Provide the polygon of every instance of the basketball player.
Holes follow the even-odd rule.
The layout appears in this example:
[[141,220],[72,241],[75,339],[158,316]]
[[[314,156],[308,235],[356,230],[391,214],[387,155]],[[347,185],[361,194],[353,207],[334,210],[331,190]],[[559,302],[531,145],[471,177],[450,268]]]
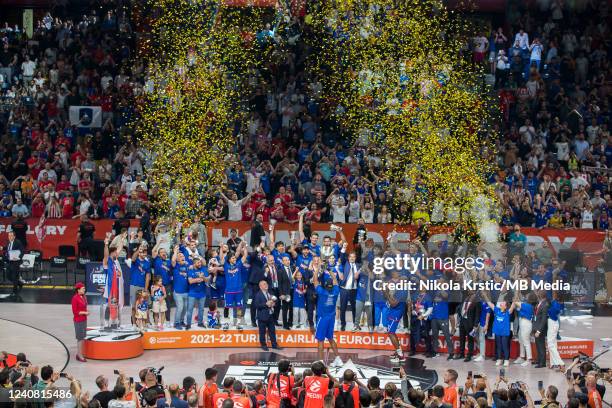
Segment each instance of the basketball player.
[[408,298],[408,291],[397,287],[404,284],[398,270],[391,272],[391,277],[384,289],[384,296],[386,300],[385,309],[382,316],[386,316],[386,330],[390,340],[394,347],[395,351],[391,356],[391,362],[402,362],[407,360],[403,352],[398,338],[396,334],[397,329],[406,309],[406,302]]
[[323,361],[324,345],[325,340],[328,340],[331,347],[336,357],[330,367],[341,367],[343,363],[339,355],[337,344],[334,339],[334,329],[336,310],[336,304],[340,291],[337,279],[335,274],[331,274],[331,279],[325,280],[323,288],[319,281],[319,270],[313,271],[313,284],[315,288],[317,296],[317,307],[316,311],[317,315],[315,337],[318,342],[318,359]]

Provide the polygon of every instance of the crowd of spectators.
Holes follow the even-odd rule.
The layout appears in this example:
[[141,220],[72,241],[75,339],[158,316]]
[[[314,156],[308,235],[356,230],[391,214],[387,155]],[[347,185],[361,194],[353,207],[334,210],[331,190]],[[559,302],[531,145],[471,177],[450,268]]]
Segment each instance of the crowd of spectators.
[[[39,22],[31,39],[7,24],[1,31],[0,82],[3,88],[0,115],[0,216],[68,218],[86,214],[91,218],[135,218],[150,198],[145,172],[148,155],[134,140],[130,122],[135,116],[133,98],[146,90],[146,65],[138,56],[137,37],[130,5],[122,0],[107,0],[81,16],[52,17],[49,13]],[[609,140],[609,46],[608,5],[606,1],[568,2],[557,0],[512,4],[502,26],[476,36],[472,44],[474,64],[483,64],[499,97],[501,120],[495,124],[498,171],[491,175],[502,206],[501,224],[542,227],[607,229],[612,203],[608,187],[612,150]],[[237,164],[227,169],[227,191],[214,202],[204,219],[252,221],[258,213],[265,219],[296,223],[300,209],[308,206],[307,221],[390,223],[412,210],[392,204],[392,186],[381,176],[385,149],[345,135],[321,102],[322,83],[305,68],[309,49],[299,37],[308,24],[295,17],[289,29],[282,62],[253,74],[249,81],[253,86],[250,115],[238,128]],[[102,106],[102,128],[93,129],[69,122],[69,106]],[[413,223],[417,217],[433,223],[455,220],[413,209]]]
[[[287,359],[278,361],[278,373],[270,373],[266,379],[247,384],[230,376],[222,378],[214,367],[205,369],[202,382],[191,376],[185,376],[180,384],[165,381],[155,368],[143,368],[136,377],[129,377],[125,372],[116,372],[113,381],[104,375],[96,377],[97,390],[86,391],[80,380],[69,374],[59,372],[49,365],[38,367],[28,361],[23,353],[18,354],[16,364],[8,367],[5,352],[0,373],[0,406],[10,408],[21,405],[12,403],[10,390],[27,389],[70,392],[68,396],[38,400],[31,406],[42,407],[99,408],[196,407],[200,408],[267,407],[294,407],[331,408],[335,407],[350,408],[370,407],[387,408],[489,408],[532,408],[537,405],[553,408],[564,406],[570,408],[601,408],[606,383],[611,380],[610,373],[600,375],[593,363],[576,359],[566,373],[567,389],[565,397],[560,390],[561,385],[543,385],[532,391],[525,382],[500,375],[492,385],[486,375],[470,372],[464,383],[455,369],[446,369],[441,377],[442,383],[425,390],[413,387],[404,369],[400,368],[397,381],[383,384],[378,377],[372,376],[365,382],[360,381],[356,372],[351,369],[338,370],[334,373],[321,361],[316,361],[309,367],[298,372]],[[282,381],[275,381],[278,375]]]

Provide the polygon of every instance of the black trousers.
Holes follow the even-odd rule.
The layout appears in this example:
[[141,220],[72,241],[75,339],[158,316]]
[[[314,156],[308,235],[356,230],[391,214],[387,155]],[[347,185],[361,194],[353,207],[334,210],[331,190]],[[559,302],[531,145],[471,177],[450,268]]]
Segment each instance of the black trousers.
[[314,311],[316,307],[317,300],[316,295],[314,288],[308,287],[306,294],[306,304],[307,318],[309,326],[314,327]]
[[269,319],[265,321],[263,320],[257,320],[257,324],[259,331],[259,338],[261,347],[267,346],[266,333],[266,329],[269,336],[273,347],[277,347],[277,342],[275,328],[275,323],[273,319]]
[[9,280],[13,283],[13,293],[18,293],[20,288],[20,280],[19,282],[20,277],[20,273],[19,268],[20,262],[18,261],[8,261],[8,276]]
[[259,290],[258,285],[254,284],[249,284],[250,292],[250,297],[251,301],[250,308],[250,312],[251,324],[253,327],[257,326],[257,321],[256,317],[257,313],[257,308],[256,310],[255,305],[254,298],[255,300],[255,295]]
[[350,310],[352,314],[353,321],[355,324],[356,300],[356,289],[340,289],[340,315],[341,325],[343,329],[346,324],[346,314],[348,306],[350,302]]
[[293,324],[293,299],[292,297],[290,301],[280,301],[281,306],[282,318],[282,323],[284,328],[290,328]]
[[458,354],[462,356],[465,355],[465,347],[466,339],[467,337],[468,348],[468,352],[467,356],[471,357],[473,355],[474,347],[474,337],[469,334],[474,328],[471,322],[461,318],[459,325],[460,343],[459,347]]
[[426,353],[432,353],[432,341],[430,333],[431,327],[429,320],[420,320],[415,316],[411,316],[410,337],[410,352],[417,352],[417,347],[421,339],[424,339],[425,344],[426,348]]
[[541,331],[539,337],[535,337],[536,353],[537,354],[536,359],[537,364],[541,365],[546,366],[546,330],[543,334]]

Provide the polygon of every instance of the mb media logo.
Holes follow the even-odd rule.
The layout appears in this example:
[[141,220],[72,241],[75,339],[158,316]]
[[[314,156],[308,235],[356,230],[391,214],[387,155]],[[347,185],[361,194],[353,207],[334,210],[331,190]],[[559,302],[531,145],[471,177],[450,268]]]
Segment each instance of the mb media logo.
[[[231,354],[225,364],[214,365],[219,372],[218,379],[220,385],[226,377],[233,377],[251,386],[256,380],[266,381],[270,373],[278,373],[277,364],[282,359],[290,360],[296,374],[301,373],[306,369],[310,367],[313,361],[317,360],[317,352],[306,352],[298,353],[294,356],[281,354],[273,352],[253,352],[247,353]],[[387,355],[361,359],[357,353],[343,353],[341,356],[346,363],[340,368],[330,368],[331,374],[337,378],[341,378],[345,370],[350,369],[355,372],[357,379],[365,383],[373,376],[379,377],[382,385],[389,382],[395,383],[398,387],[402,386],[397,369],[399,366],[391,364]],[[409,358],[404,365],[405,370],[412,386],[416,388],[428,389],[434,386],[438,380],[437,373],[433,370],[425,368],[421,359]],[[315,381],[309,386],[309,391],[315,392],[321,389],[321,382]]]

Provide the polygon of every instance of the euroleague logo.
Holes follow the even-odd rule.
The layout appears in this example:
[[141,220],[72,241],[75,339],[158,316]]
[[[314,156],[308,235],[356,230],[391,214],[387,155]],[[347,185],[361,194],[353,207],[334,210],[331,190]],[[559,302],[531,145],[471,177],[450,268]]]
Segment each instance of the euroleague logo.
[[308,388],[310,392],[318,393],[321,389],[321,384],[319,380],[314,380],[309,386]]
[[156,344],[157,340],[157,338],[155,337],[150,337],[149,339],[149,343],[152,344]]

